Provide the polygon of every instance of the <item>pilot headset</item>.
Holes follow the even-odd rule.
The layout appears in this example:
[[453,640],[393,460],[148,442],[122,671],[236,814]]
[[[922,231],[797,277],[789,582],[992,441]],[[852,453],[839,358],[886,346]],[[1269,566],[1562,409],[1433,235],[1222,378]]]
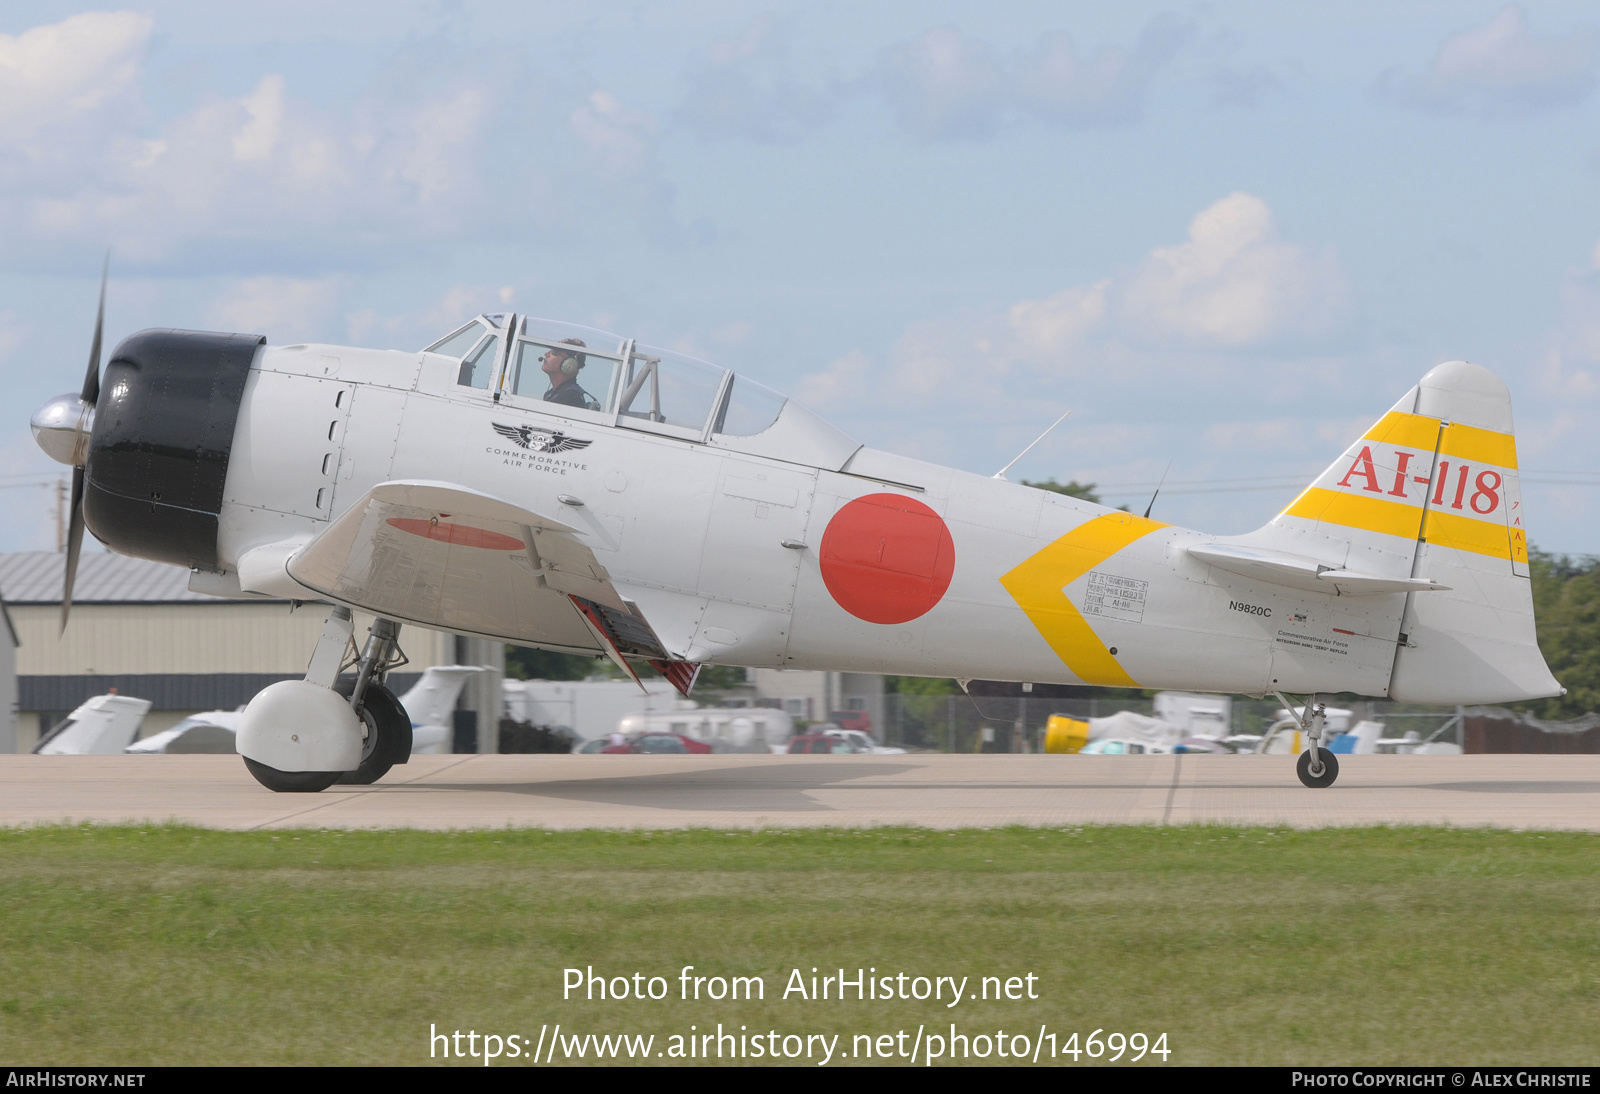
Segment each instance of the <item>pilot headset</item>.
[[[564,350],[565,356],[559,367],[562,374],[569,377],[574,376],[584,367],[586,360],[583,354]],[[562,343],[568,345],[583,346],[584,343],[576,339],[565,339]]]

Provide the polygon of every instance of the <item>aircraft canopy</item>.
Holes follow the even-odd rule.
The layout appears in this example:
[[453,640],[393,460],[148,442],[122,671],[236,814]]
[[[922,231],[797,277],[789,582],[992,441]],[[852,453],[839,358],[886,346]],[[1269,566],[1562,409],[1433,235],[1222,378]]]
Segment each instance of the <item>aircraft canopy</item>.
[[804,419],[803,433],[814,436],[826,430],[829,451],[840,448],[844,436],[781,394],[747,378],[697,358],[588,327],[502,313],[483,314],[427,348],[427,352],[459,360],[458,385],[491,391],[509,404],[697,441],[719,438],[753,438],[769,432],[782,416],[793,425]]

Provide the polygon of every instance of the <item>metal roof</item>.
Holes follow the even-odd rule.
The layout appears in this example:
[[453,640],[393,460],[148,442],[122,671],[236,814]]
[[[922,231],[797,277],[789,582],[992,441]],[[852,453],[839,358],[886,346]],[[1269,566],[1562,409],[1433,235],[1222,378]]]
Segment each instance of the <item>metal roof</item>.
[[[154,603],[196,601],[218,603],[217,598],[188,591],[189,569],[106,552],[85,550],[80,556],[73,597],[74,604],[139,602]],[[40,551],[0,554],[0,595],[7,604],[60,604],[64,574],[65,554]]]

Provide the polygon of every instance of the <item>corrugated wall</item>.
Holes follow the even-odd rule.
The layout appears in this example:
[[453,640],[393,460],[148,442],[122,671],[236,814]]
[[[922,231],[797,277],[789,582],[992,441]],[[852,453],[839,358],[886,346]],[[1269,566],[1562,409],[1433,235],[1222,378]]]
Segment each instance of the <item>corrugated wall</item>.
[[[322,627],[327,609],[309,604],[290,614],[287,603],[220,602],[153,604],[141,603],[74,605],[66,634],[58,637],[59,607],[55,605],[13,605],[9,608],[21,641],[17,654],[17,674],[24,677],[165,675],[174,674],[303,674]],[[406,626],[401,632],[401,646],[410,658],[409,672],[453,662],[453,635]],[[372,618],[356,615],[356,640],[361,644]]]

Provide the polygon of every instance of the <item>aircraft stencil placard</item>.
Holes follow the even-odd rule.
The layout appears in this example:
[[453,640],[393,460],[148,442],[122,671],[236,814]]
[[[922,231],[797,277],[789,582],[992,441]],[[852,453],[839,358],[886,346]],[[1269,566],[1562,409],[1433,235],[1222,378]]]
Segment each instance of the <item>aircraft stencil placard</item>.
[[1084,613],[1136,623],[1142,621],[1149,582],[1091,571],[1087,578],[1087,587],[1083,602]]

